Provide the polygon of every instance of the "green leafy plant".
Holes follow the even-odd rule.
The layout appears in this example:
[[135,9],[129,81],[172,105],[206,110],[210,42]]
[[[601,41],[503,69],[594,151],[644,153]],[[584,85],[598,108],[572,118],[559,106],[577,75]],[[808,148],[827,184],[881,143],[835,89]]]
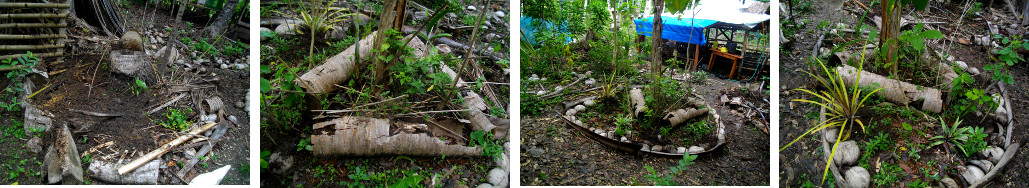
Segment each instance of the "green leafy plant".
[[131,92],[136,95],[139,96],[137,95],[144,92],[147,90],[148,90],[147,84],[142,80],[138,78],[136,78],[133,83],[131,83],[127,84],[131,87]]
[[[825,169],[823,173],[823,184],[828,172],[829,165],[832,165],[832,159],[839,143],[849,137],[849,128],[855,124],[865,131],[865,126],[857,116],[858,111],[864,107],[864,101],[882,88],[875,89],[870,92],[862,92],[863,90],[856,87],[847,88],[843,78],[836,69],[830,70],[817,57],[815,60],[820,66],[823,72],[827,77],[813,73],[807,72],[810,76],[815,78],[828,90],[817,92],[805,89],[793,89],[812,95],[821,101],[815,101],[804,99],[795,99],[792,101],[804,102],[820,106],[826,110],[826,119],[810,129],[799,137],[780,149],[781,151],[807,135],[830,127],[839,127],[840,129],[837,140],[833,145],[829,159],[826,162]],[[858,85],[856,81],[861,79],[860,66],[858,68],[859,72],[853,85]]]
[[190,108],[185,108],[185,110],[181,110],[174,108],[169,108],[167,112],[164,113],[164,115],[167,119],[158,124],[162,126],[178,132],[188,130],[193,122],[188,120],[188,114],[193,112]]
[[7,59],[0,61],[0,68],[10,68],[11,70],[6,74],[11,83],[4,89],[2,94],[0,94],[0,107],[6,111],[16,111],[20,110],[19,105],[19,93],[24,92],[22,80],[33,71],[31,68],[38,64],[40,59],[35,57],[33,53],[29,51],[17,58]]
[[311,139],[312,138],[308,137],[299,141],[299,142],[297,145],[297,151],[307,150],[308,151],[313,151],[313,149],[311,145],[310,144]]
[[[336,4],[337,0],[330,0],[327,2],[324,0],[312,0],[306,3],[300,3],[300,8],[298,9],[299,17],[293,15],[280,12],[278,13],[296,19],[301,20],[300,27],[306,30],[306,34],[309,34],[310,40],[309,56],[314,55],[314,39],[320,34],[334,29],[333,25],[345,21],[347,16],[350,16],[354,14],[342,14],[345,9],[332,6]],[[298,33],[305,34],[303,30],[298,30]]]
[[263,150],[260,154],[260,167],[262,170],[268,168],[269,160],[269,159],[271,152],[267,150]]
[[621,117],[617,117],[616,116],[615,121],[616,128],[614,133],[620,136],[624,136],[625,133],[629,126],[635,121],[632,117],[631,115],[627,114],[625,116]]
[[962,123],[962,119],[956,119],[953,124],[948,125],[942,117],[938,118],[942,126],[942,130],[941,134],[930,138],[930,140],[934,140],[926,147],[932,147],[946,143],[954,144],[958,149],[968,157],[977,152],[983,150],[986,146],[985,140],[986,134],[983,133],[983,128],[979,127],[957,127]]
[[872,182],[878,187],[890,187],[894,183],[900,180],[901,176],[902,169],[897,165],[883,162],[881,165],[881,170],[873,176]]
[[1009,69],[1016,64],[1025,61],[1018,52],[1020,50],[1029,50],[1029,43],[1021,39],[1021,36],[1016,35],[1010,38],[998,34],[994,36],[994,39],[999,39],[1002,43],[1002,48],[993,53],[998,57],[996,57],[999,62],[985,65],[983,67],[984,70],[993,72],[993,79],[996,80],[1002,81],[1007,84],[1013,84],[1014,80]]
[[671,186],[676,185],[675,179],[678,179],[676,175],[687,168],[690,165],[692,165],[697,156],[687,153],[683,155],[683,160],[678,161],[678,165],[670,168],[670,173],[666,174],[660,174],[655,171],[652,167],[648,166],[643,166],[651,173],[643,177],[651,180],[655,182],[655,185],[662,186]]
[[495,140],[492,134],[488,134],[481,130],[470,133],[471,142],[468,146],[477,146],[482,147],[484,157],[485,156],[490,156],[499,159],[503,153],[503,146],[499,145],[499,141]]

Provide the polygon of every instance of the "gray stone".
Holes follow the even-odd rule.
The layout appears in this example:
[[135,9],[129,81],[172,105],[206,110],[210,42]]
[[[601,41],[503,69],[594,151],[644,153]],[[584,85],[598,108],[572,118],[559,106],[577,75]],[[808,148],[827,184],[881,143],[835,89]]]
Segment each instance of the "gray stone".
[[973,160],[969,162],[976,166],[985,171],[989,171],[993,167],[993,163],[987,160]]
[[837,147],[836,152],[833,158],[834,163],[841,166],[852,164],[857,161],[860,155],[860,150],[855,141],[851,140],[852,141],[847,141],[840,143]]
[[691,146],[688,150],[689,153],[697,153],[705,151],[703,147],[695,146]]
[[726,96],[728,95],[722,95],[720,98],[721,103],[728,103],[730,101],[728,97]]
[[38,153],[42,151],[41,140],[39,137],[33,137],[26,143],[26,147],[30,152],[34,153]]
[[230,66],[226,64],[220,64],[220,68],[222,69],[226,69],[230,68]]
[[502,185],[506,184],[508,178],[508,174],[503,170],[499,168],[494,168],[488,172],[487,179],[490,184],[497,185]]
[[972,75],[979,75],[980,73],[980,72],[977,68],[973,67],[971,67],[966,71],[968,72]]
[[234,64],[234,68],[239,70],[243,70],[247,68],[247,64],[243,63],[236,63],[238,64]]
[[296,30],[298,27],[297,25],[293,24],[283,24],[281,25],[280,25],[274,30],[277,35],[287,35],[287,36],[296,34]]
[[493,188],[493,186],[487,183],[484,183],[480,184],[477,186],[475,187],[478,188]]
[[867,170],[860,166],[855,166],[846,171],[844,177],[846,180],[849,187],[860,188],[868,187],[870,182],[870,178],[869,173]]
[[620,138],[621,143],[622,142],[628,142],[627,138],[623,136]]
[[583,105],[577,105],[576,107],[575,105],[575,110],[577,111],[581,111],[580,112],[585,110],[585,106]]
[[823,137],[825,140],[826,141],[831,144],[835,143],[837,140],[838,135],[839,131],[839,128],[835,127],[829,127],[831,128],[826,128]]
[[642,149],[641,147],[641,151],[650,151],[650,146],[646,144],[643,144]]
[[593,100],[587,100],[582,103],[586,106],[591,106],[595,104],[595,101]]
[[656,145],[651,148],[654,151],[658,152],[662,151],[663,147],[660,145]]
[[969,165],[965,166],[959,166],[958,169],[964,179],[971,184],[972,184],[978,181],[983,178],[984,174],[984,172],[979,168],[975,166]]
[[585,83],[586,85],[591,86],[595,86],[596,84],[596,80],[592,79],[594,78],[590,78],[586,80]]
[[530,148],[528,151],[530,155],[532,155],[534,157],[540,157],[544,152],[544,150],[539,148]]
[[953,63],[957,64],[956,65],[962,69],[968,69],[968,67],[967,63],[966,63],[962,61],[957,61]]
[[941,180],[945,188],[960,188],[955,180],[952,179],[948,177]]
[[686,149],[688,148],[682,147],[677,147],[676,149],[676,153],[681,154],[685,153],[687,151]]

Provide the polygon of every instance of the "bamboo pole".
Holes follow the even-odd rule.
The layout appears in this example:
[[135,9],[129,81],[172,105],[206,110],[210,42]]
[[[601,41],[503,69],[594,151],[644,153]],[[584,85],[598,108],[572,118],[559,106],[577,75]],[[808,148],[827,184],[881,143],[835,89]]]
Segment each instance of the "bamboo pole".
[[0,45],[0,51],[5,50],[38,50],[45,49],[62,48],[66,46],[63,44],[46,44],[44,45]]
[[24,35],[16,35],[4,34],[0,34],[0,40],[23,40],[38,39],[59,38],[64,38],[68,36],[64,34],[46,34]]
[[[54,53],[43,53],[33,54],[35,57],[40,58],[55,57],[64,55],[63,52],[58,52]],[[12,55],[6,55],[0,56],[0,60],[5,59],[9,59],[21,57],[22,54],[16,54]]]
[[6,24],[0,24],[0,29],[19,28],[53,28],[66,27],[69,25],[65,24],[41,23],[8,23]]
[[4,3],[0,3],[0,8],[70,8],[70,4],[62,3],[16,3],[6,2]]
[[129,163],[118,168],[118,173],[121,175],[125,175],[125,174],[134,170],[142,165],[167,152],[173,148],[189,140],[195,135],[197,135],[214,127],[218,123],[211,122],[191,131],[187,134],[183,135],[172,141]]
[[27,13],[23,14],[0,14],[0,19],[21,19],[40,18],[66,18],[69,16],[65,13],[58,14],[54,13]]

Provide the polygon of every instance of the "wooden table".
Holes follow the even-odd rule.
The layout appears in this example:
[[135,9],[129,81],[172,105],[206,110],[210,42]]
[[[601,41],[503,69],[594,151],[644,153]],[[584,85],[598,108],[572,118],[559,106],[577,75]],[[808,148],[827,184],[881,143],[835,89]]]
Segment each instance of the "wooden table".
[[721,52],[717,49],[712,48],[711,58],[709,60],[708,69],[711,70],[715,56],[718,55],[716,56],[727,58],[733,61],[733,65],[732,65],[730,73],[729,78],[730,79],[734,78],[736,70],[737,69],[739,64],[739,60],[742,59],[742,56],[738,55]]

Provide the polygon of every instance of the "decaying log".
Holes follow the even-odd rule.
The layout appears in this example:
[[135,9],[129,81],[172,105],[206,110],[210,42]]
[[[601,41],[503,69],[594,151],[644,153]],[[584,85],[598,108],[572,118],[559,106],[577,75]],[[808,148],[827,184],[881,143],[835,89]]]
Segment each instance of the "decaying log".
[[636,116],[638,116],[644,113],[646,109],[646,105],[644,95],[641,89],[637,88],[633,88],[635,89],[630,90],[630,101],[634,111],[633,111]]
[[1013,143],[1008,146],[1004,153],[1002,157],[994,167],[977,182],[971,184],[970,188],[976,188],[981,186],[985,184],[998,175],[1003,169],[1010,161],[1018,150],[1020,146],[1020,143]]
[[310,70],[295,81],[299,86],[305,88],[308,92],[321,93],[332,91],[336,89],[335,84],[344,83],[356,70],[360,68],[355,60],[355,54],[359,53],[361,60],[368,60],[372,58],[371,47],[377,32],[376,30],[358,42],[360,46],[365,46],[365,48],[361,48],[358,53],[356,47],[352,45],[342,52],[328,59],[322,64]]
[[159,173],[161,162],[160,160],[154,160],[150,161],[141,167],[128,174],[122,175],[118,174],[116,168],[123,165],[112,162],[96,160],[89,165],[89,176],[109,183],[124,184],[158,184]]
[[[362,68],[360,62],[354,62],[356,47],[352,45],[342,52],[328,59],[322,64],[310,70],[294,81],[308,92],[315,93],[326,93],[339,88],[334,85],[344,83],[356,71]],[[377,33],[377,31],[370,34],[360,41],[358,45],[363,46],[358,54],[362,61],[369,60],[373,58],[370,46],[371,46]],[[423,57],[427,48],[420,39],[414,38],[407,46],[413,48],[412,55],[416,57]],[[407,36],[406,38],[415,36]]]
[[688,120],[708,112],[708,108],[698,109],[689,108],[689,110],[680,109],[670,112],[662,119],[670,121],[672,126],[678,125]]
[[471,110],[464,112],[465,116],[471,122],[473,130],[482,130],[486,132],[492,131],[496,127],[489,120],[488,116],[482,111],[488,110],[488,109],[483,100],[479,95],[470,91],[465,93],[463,98],[465,102],[465,107]]
[[340,118],[314,124],[313,128],[315,133],[311,136],[311,142],[313,153],[317,156],[342,155],[368,156],[383,155],[437,156],[441,155],[452,156],[482,156],[482,149],[478,147],[468,147],[461,145],[449,145],[437,138],[423,133],[419,134],[398,133],[390,136],[390,120],[363,117],[345,116]]
[[118,173],[123,175],[134,170],[142,165],[147,162],[152,160],[165,153],[171,149],[187,141],[197,135],[210,129],[214,127],[218,123],[211,122],[197,128],[191,131],[187,134],[183,135],[172,141],[129,163],[118,168]]
[[[938,113],[942,110],[943,103],[940,90],[933,88],[920,86],[905,82],[889,78],[866,71],[861,71],[861,76],[858,85],[865,87],[871,87],[876,84],[883,89],[876,93],[890,101],[903,105],[907,105],[914,101],[923,101],[921,109],[922,110]],[[845,83],[850,87],[855,87],[853,84],[857,78],[858,72],[857,68],[847,65],[843,65],[840,67],[836,68]]]
[[47,153],[44,158],[42,169],[43,173],[41,174],[49,185],[61,182],[67,176],[74,178],[73,181],[79,182],[83,182],[83,171],[81,166],[81,162],[75,142],[71,133],[67,126],[61,125],[59,132],[53,133],[56,134],[54,144],[49,147]]

